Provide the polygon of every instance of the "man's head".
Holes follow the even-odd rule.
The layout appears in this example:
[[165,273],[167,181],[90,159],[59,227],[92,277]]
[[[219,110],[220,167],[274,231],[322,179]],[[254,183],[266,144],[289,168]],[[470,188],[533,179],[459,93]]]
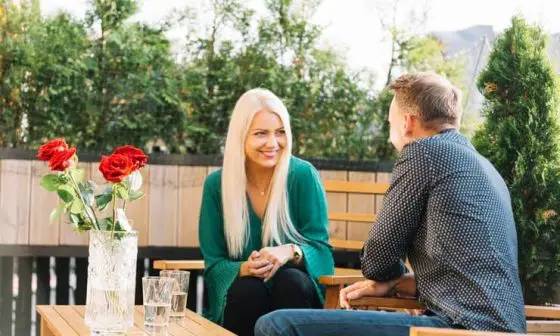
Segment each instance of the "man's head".
[[414,74],[405,74],[396,79],[390,86],[395,95],[391,104],[389,115],[390,131],[390,140],[399,152],[410,142],[417,139],[434,135],[445,129],[459,127],[462,112],[461,103],[461,91],[445,78],[433,72],[425,72]]

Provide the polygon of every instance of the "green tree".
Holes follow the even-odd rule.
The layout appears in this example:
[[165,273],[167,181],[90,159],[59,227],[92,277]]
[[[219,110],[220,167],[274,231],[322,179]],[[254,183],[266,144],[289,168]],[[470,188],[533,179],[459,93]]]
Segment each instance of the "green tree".
[[560,193],[559,163],[558,90],[557,77],[551,66],[546,51],[547,36],[543,33],[541,28],[527,24],[521,17],[513,17],[511,26],[496,41],[487,66],[478,79],[478,87],[485,97],[483,114],[486,118],[482,128],[473,136],[473,142],[479,151],[491,161],[503,177],[511,192],[512,204],[517,226],[520,276],[526,303],[543,303],[552,298],[555,287],[559,285],[560,275],[560,203],[557,198]]
[[[444,76],[457,86],[462,89],[464,61],[460,58],[450,59],[445,56],[444,44],[433,36],[422,33],[423,27],[428,18],[428,13],[425,7],[418,11],[407,7],[405,2],[397,0],[385,3],[390,5],[389,8],[379,7],[381,25],[387,36],[391,47],[385,86],[389,85],[400,73],[405,72],[433,71]],[[391,160],[396,158],[396,153],[392,144],[388,142],[389,134],[389,126],[387,122],[389,110],[393,95],[391,91],[385,88],[377,96],[373,108],[375,124],[378,131],[374,141],[375,157],[380,160]],[[406,21],[399,22],[398,17],[400,12],[407,8],[409,14]]]
[[5,0],[0,0],[0,146],[11,147],[19,147],[25,142],[24,123],[26,116],[26,103],[23,94],[28,84],[28,69],[31,63],[35,52],[31,37],[33,32],[37,27],[38,17],[30,1],[23,1],[18,5],[10,3]]
[[86,131],[90,125],[91,117],[87,112],[88,106],[88,98],[92,89],[92,84],[88,76],[92,68],[92,60],[89,53],[91,46],[87,38],[87,32],[83,25],[75,21],[67,14],[61,13],[54,17],[45,19],[32,35],[32,50],[41,51],[33,53],[32,61],[27,65],[26,70],[28,74],[26,88],[22,95],[27,103],[26,113],[28,122],[27,133],[27,145],[38,146],[48,140],[57,137],[64,137],[72,144],[81,146],[85,144],[89,135]]

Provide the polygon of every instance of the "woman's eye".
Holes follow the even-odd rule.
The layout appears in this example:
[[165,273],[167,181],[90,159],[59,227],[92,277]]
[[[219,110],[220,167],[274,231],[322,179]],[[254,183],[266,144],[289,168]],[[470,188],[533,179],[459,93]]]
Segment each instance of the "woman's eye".
[[285,135],[286,134],[285,130],[280,130],[276,132],[281,135]]
[[265,132],[256,132],[255,135],[260,136],[264,136],[265,134]]

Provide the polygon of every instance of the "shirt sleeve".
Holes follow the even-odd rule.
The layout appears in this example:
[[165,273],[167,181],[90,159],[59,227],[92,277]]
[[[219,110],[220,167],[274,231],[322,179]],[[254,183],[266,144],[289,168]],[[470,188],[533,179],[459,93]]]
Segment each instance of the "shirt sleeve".
[[199,222],[199,235],[200,247],[205,263],[205,269],[204,271],[205,279],[211,299],[211,309],[207,314],[210,319],[216,322],[221,322],[227,292],[229,288],[238,275],[240,267],[242,262],[230,259],[223,229],[224,225],[223,220],[220,193],[220,179],[215,175],[211,175],[206,180],[204,186]]
[[312,165],[308,164],[298,175],[298,222],[294,223],[300,233],[306,240],[301,246],[303,253],[305,266],[310,276],[316,281],[319,276],[326,275],[330,275],[334,273],[334,263],[330,246],[328,242],[329,238],[328,225],[328,216],[326,200],[326,195],[318,173]]
[[407,272],[403,261],[407,255],[408,248],[413,240],[419,226],[423,222],[429,193],[431,177],[429,157],[423,153],[422,143],[413,142],[403,149],[401,157],[395,164],[392,175],[391,184],[385,196],[382,207],[366,241],[361,255],[362,273],[366,278],[383,282],[395,279]]

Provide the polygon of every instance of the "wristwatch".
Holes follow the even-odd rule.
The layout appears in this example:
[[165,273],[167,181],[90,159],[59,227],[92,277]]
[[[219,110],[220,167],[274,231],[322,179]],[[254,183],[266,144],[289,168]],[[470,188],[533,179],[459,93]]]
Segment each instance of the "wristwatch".
[[301,249],[298,245],[294,244],[290,244],[292,248],[292,261],[297,264],[298,263],[302,260],[303,256],[303,253]]

